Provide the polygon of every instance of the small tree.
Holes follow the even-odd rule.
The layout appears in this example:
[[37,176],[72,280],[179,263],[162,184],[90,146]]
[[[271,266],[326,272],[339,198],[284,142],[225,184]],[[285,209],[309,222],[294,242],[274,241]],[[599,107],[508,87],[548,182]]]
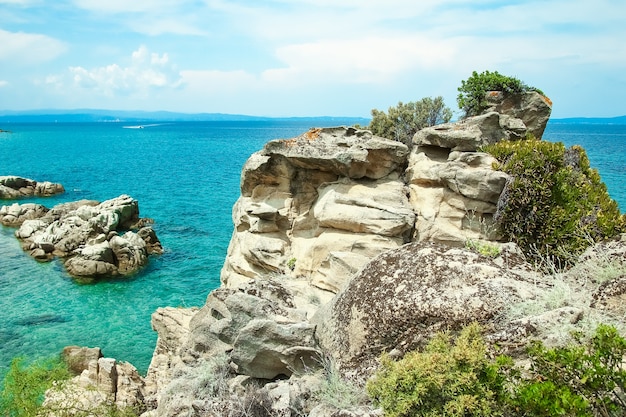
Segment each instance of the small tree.
[[443,98],[441,96],[434,98],[426,97],[419,101],[406,103],[399,102],[396,107],[389,107],[388,113],[375,109],[371,110],[372,118],[369,126],[369,130],[376,135],[401,142],[410,145],[414,134],[421,129],[425,127],[449,122],[452,116],[452,111],[444,103]]
[[488,71],[478,74],[475,70],[470,78],[463,81],[458,89],[459,93],[457,100],[459,107],[464,113],[466,117],[474,116],[478,115],[487,108],[486,93],[489,91],[501,91],[505,94],[509,94],[520,93],[528,91],[536,91],[543,94],[541,91],[534,87],[530,87],[518,79],[500,74],[496,71],[492,72]]

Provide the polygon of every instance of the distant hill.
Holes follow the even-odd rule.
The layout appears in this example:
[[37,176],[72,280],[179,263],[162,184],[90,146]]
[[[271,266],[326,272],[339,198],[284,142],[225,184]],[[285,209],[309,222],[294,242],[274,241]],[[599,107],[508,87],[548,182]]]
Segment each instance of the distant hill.
[[128,111],[88,109],[62,110],[42,109],[44,110],[20,111],[0,111],[0,123],[48,123],[63,122],[67,123],[74,122],[143,122],[210,121],[260,121],[283,120],[297,120],[306,121],[323,120],[327,122],[337,121],[343,123],[349,122],[353,124],[369,124],[369,119],[356,117],[330,117],[326,116],[316,117],[292,117],[282,118],[216,113],[182,113],[163,111],[150,112],[146,111]]
[[626,124],[626,115],[623,116],[607,118],[590,118],[582,117],[570,118],[554,119],[550,119],[550,123],[561,124],[617,124],[622,125]]

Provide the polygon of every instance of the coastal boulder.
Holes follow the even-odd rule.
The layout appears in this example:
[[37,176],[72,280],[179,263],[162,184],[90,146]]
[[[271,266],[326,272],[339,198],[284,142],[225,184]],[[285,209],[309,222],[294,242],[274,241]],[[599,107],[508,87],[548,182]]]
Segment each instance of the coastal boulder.
[[186,349],[188,360],[229,352],[230,360],[237,372],[256,378],[272,379],[280,375],[290,376],[295,370],[312,364],[312,360],[318,352],[313,338],[314,327],[306,321],[306,312],[295,308],[293,294],[277,281],[269,279],[251,281],[240,289],[220,288],[210,292],[207,302],[190,321],[190,334]]
[[[17,224],[22,221],[14,235],[21,241],[23,249],[36,259],[44,261],[59,257],[63,259],[67,270],[72,276],[84,278],[117,275],[127,275],[135,272],[147,263],[149,255],[162,253],[162,247],[152,228],[144,225],[151,222],[139,218],[138,202],[129,196],[123,195],[101,203],[89,200],[60,204],[49,210],[42,206],[24,205],[14,205],[0,209],[1,219]],[[139,231],[129,230],[143,224]]]
[[458,329],[472,322],[489,323],[511,303],[534,296],[536,292],[531,275],[514,268],[515,258],[498,261],[469,250],[429,242],[408,244],[381,254],[368,263],[329,303],[321,307],[311,321],[317,326],[315,335],[322,349],[330,354],[343,370],[366,374],[375,368],[376,361],[382,352],[407,352],[423,346],[437,331]]
[[5,205],[0,208],[0,223],[5,226],[12,227],[18,227],[23,224],[24,221],[39,218],[43,216],[47,213],[48,210],[44,205],[32,203],[20,204],[15,203],[9,206]]
[[48,181],[42,182],[38,182],[31,179],[14,176],[0,176],[0,199],[14,199],[32,196],[40,196],[45,197],[54,195],[64,193],[65,191],[62,185],[57,183],[53,183]]
[[452,151],[476,151],[482,146],[495,143],[501,140],[514,140],[521,139],[530,134],[537,138],[541,139],[551,113],[552,104],[548,98],[534,91],[520,94],[506,94],[496,91],[487,93],[486,98],[490,106],[479,115],[466,118],[459,121],[424,128],[416,133],[413,139],[413,144],[417,146],[429,145],[448,149]]

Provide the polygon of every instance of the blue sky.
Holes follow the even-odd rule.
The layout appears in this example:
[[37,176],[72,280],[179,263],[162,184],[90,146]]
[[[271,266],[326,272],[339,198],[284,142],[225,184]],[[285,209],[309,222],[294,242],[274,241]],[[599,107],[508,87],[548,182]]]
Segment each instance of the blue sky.
[[131,110],[164,110],[197,113],[214,112],[270,116],[369,116],[371,108],[385,109],[402,101],[412,101],[442,95],[447,105],[456,110],[457,87],[475,71],[489,70],[516,77],[543,90],[554,102],[552,117],[606,117],[626,115],[626,4],[623,0],[272,0],[0,0],[0,110],[63,109],[89,108]]

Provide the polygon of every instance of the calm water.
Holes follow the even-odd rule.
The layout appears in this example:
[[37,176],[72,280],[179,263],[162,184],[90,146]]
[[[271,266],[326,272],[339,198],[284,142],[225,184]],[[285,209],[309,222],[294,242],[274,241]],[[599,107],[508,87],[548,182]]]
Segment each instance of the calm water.
[[[20,355],[31,357],[50,356],[70,344],[101,347],[105,355],[131,362],[145,373],[157,338],[150,326],[150,314],[160,306],[198,306],[203,304],[208,293],[219,285],[219,274],[232,231],[231,208],[239,194],[239,178],[241,167],[249,155],[262,147],[268,139],[293,137],[313,126],[308,122],[249,122],[173,123],[128,130],[118,123],[64,124],[26,124],[3,126],[14,133],[0,133],[0,175],[13,175],[62,183],[68,192],[58,197],[36,200],[49,207],[61,202],[87,198],[101,201],[126,193],[139,200],[141,216],[155,219],[155,229],[165,249],[163,256],[152,258],[149,266],[140,273],[128,279],[104,281],[90,285],[79,285],[67,276],[58,262],[39,264],[23,253],[13,235],[13,229],[0,228],[0,378],[13,357]],[[566,125],[550,124],[546,130],[545,139],[563,142],[568,145],[579,144],[587,149],[592,165],[598,168],[611,193],[623,210],[626,206],[626,194],[622,184],[626,174],[626,126]]]
[[0,175],[14,175],[63,183],[67,193],[57,197],[35,200],[49,207],[61,202],[86,198],[102,201],[126,193],[138,200],[141,216],[155,219],[154,227],[165,249],[164,255],[152,258],[148,267],[129,279],[112,280],[91,285],[78,285],[66,274],[58,262],[39,264],[23,253],[13,235],[14,229],[0,227],[0,377],[13,357],[20,355],[31,357],[48,356],[71,344],[101,347],[105,355],[132,362],[145,373],[157,338],[150,325],[150,314],[159,306],[198,306],[203,304],[208,293],[219,285],[219,274],[233,229],[231,217],[232,206],[239,194],[239,179],[242,165],[250,154],[259,149],[270,139],[292,137],[310,129],[312,122],[249,122],[175,123],[130,130],[117,123],[65,124],[27,124],[3,126],[14,133],[0,133]]

